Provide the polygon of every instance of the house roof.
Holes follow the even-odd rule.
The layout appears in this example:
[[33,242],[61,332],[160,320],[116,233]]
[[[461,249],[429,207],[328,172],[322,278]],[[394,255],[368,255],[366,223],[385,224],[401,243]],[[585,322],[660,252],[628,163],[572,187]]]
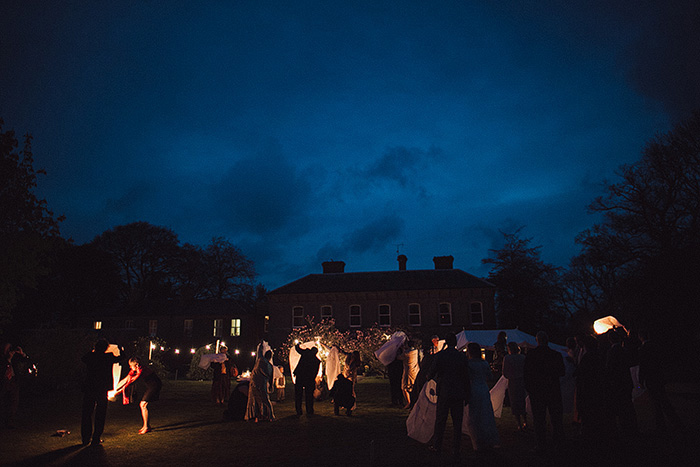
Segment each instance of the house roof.
[[391,291],[427,290],[478,288],[492,288],[496,285],[458,269],[432,269],[430,270],[405,270],[370,272],[311,274],[269,292],[270,295],[317,293],[370,292]]
[[128,305],[118,305],[111,309],[105,311],[105,315],[112,316],[154,316],[158,315],[163,316],[200,316],[229,315],[233,314],[242,315],[254,313],[253,307],[246,306],[239,301],[234,299],[207,299],[205,300],[148,300]]

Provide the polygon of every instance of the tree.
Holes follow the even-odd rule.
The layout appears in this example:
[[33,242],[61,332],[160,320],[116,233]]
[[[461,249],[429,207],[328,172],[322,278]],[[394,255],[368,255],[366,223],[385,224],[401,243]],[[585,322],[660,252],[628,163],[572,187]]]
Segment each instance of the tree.
[[246,258],[240,250],[223,237],[214,237],[204,251],[204,261],[208,287],[209,296],[213,298],[241,298],[246,294],[252,293],[252,281],[256,275],[253,264],[250,260]]
[[520,238],[522,227],[511,233],[502,233],[505,242],[502,249],[490,249],[491,257],[482,260],[482,264],[489,264],[493,266],[487,278],[497,286],[496,301],[496,310],[499,326],[505,328],[518,328],[531,333],[543,330],[556,334],[560,331],[564,321],[564,317],[558,303],[560,295],[559,282],[559,269],[542,261],[540,257],[540,246],[530,247],[531,238]]
[[571,277],[573,286],[593,299],[587,304],[581,301],[576,306],[583,312],[593,315],[614,314],[628,327],[645,326],[656,332],[659,336],[690,341],[697,338],[694,334],[700,323],[696,310],[700,297],[697,284],[700,280],[700,113],[696,112],[690,119],[677,125],[668,133],[655,137],[644,148],[641,159],[633,164],[622,166],[618,172],[619,182],[606,184],[606,194],[597,198],[589,207],[592,212],[603,214],[603,222],[579,235],[578,240],[583,252],[571,262],[575,266],[586,265],[586,275],[580,267]]
[[117,227],[106,231],[95,238],[92,243],[99,249],[108,253],[113,257],[119,266],[123,289],[121,296],[131,302],[147,299],[165,298],[170,294],[172,282],[171,272],[173,265],[172,259],[176,256],[179,246],[177,235],[172,230],[140,221]]
[[14,309],[26,290],[30,290],[36,287],[37,278],[46,273],[45,255],[51,248],[52,242],[60,237],[59,224],[64,218],[60,216],[55,218],[53,213],[48,209],[46,200],[38,198],[34,191],[37,186],[37,175],[46,173],[42,170],[34,170],[30,134],[25,134],[23,148],[18,151],[19,143],[13,130],[3,131],[4,122],[0,118],[0,324],[6,324],[11,320]]

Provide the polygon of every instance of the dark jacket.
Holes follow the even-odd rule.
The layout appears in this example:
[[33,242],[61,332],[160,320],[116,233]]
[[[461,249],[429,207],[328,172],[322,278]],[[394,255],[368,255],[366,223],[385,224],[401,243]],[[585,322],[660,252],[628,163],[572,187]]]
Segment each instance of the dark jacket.
[[294,371],[297,381],[303,384],[310,384],[314,381],[318,372],[321,362],[316,355],[317,352],[315,348],[309,349],[302,349],[298,343],[295,347],[296,351],[300,354],[300,359]]
[[111,353],[98,353],[91,351],[86,354],[82,357],[82,361],[86,364],[86,374],[83,386],[83,391],[90,393],[103,393],[106,395],[107,391],[112,390],[114,385],[112,372],[113,364],[121,362],[122,358],[118,357]]
[[460,400],[468,404],[471,394],[471,389],[468,366],[468,357],[462,352],[458,351],[453,347],[449,347],[436,354],[426,377],[428,380],[435,379],[437,384],[436,387],[438,398],[443,398],[454,401]]
[[561,390],[559,378],[565,376],[565,369],[562,354],[546,346],[541,345],[528,351],[526,355],[524,367],[524,381],[527,392],[533,397],[561,397]]

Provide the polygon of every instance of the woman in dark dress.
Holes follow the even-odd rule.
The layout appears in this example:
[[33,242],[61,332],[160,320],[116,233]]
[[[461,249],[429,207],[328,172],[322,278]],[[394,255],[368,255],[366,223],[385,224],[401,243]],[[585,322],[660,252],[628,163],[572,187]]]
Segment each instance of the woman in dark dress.
[[141,361],[137,356],[128,361],[131,369],[127,376],[117,385],[116,394],[123,392],[123,398],[124,404],[128,404],[130,399],[130,392],[125,392],[129,387],[133,388],[131,385],[138,380],[142,381],[145,386],[145,390],[142,396],[139,404],[143,420],[143,425],[138,434],[144,434],[152,431],[149,421],[149,414],[148,403],[159,400],[160,391],[162,387],[162,382],[155,372],[149,366],[143,366]]

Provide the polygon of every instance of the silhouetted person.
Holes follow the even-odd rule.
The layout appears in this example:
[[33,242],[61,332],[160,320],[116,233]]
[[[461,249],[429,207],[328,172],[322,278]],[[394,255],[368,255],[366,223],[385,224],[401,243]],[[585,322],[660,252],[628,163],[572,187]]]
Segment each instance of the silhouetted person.
[[436,379],[437,405],[434,434],[430,448],[440,454],[448,413],[451,417],[453,428],[453,454],[456,459],[460,456],[460,450],[464,408],[469,402],[471,395],[471,390],[467,356],[462,352],[456,350],[456,337],[454,333],[449,333],[445,338],[445,349],[436,354],[426,379]]
[[666,417],[674,429],[681,428],[683,424],[676,412],[669,399],[665,390],[666,380],[665,368],[664,349],[649,339],[648,331],[642,330],[638,334],[642,344],[639,350],[639,381],[641,385],[645,386],[649,393],[650,398],[654,407],[656,429],[662,431],[667,429]]
[[[101,437],[104,430],[108,400],[108,391],[114,388],[112,369],[114,364],[119,362],[121,358],[116,356],[112,353],[106,353],[110,343],[105,339],[99,339],[94,346],[94,350],[84,355],[82,359],[86,366],[86,373],[83,388],[83,397],[81,431],[82,445],[97,445],[102,442]],[[93,427],[93,415],[94,417],[94,430]]]
[[502,369],[503,376],[508,380],[508,393],[512,414],[516,418],[518,426],[518,432],[527,429],[527,423],[526,400],[527,394],[524,383],[524,369],[525,357],[517,343],[510,341],[507,345],[509,354],[504,357]]
[[609,431],[608,422],[608,398],[606,390],[605,371],[604,361],[598,350],[598,343],[595,337],[590,335],[580,338],[579,343],[581,347],[581,357],[574,373],[576,384],[576,405],[581,426],[581,434],[584,442],[591,446],[604,446]]
[[345,408],[348,416],[352,416],[352,409],[355,403],[355,397],[353,394],[353,382],[340,373],[337,377],[329,393],[329,397],[333,398],[334,406],[334,414],[339,416],[339,411],[341,407]]
[[432,341],[423,341],[423,358],[419,364],[419,370],[417,374],[411,394],[409,409],[412,409],[416,402],[424,385],[427,381],[427,375],[430,369],[435,356],[437,352],[433,353],[433,349],[437,348]]
[[537,444],[536,452],[542,453],[546,448],[547,430],[546,415],[548,411],[553,430],[553,439],[556,446],[560,445],[564,438],[563,423],[563,411],[561,391],[559,378],[565,375],[565,369],[562,355],[549,347],[548,335],[541,331],[536,334],[537,347],[528,351],[526,355],[524,367],[524,381],[526,389],[530,397]]
[[2,417],[7,428],[14,428],[19,404],[20,392],[20,381],[19,374],[21,365],[19,359],[25,360],[28,358],[20,346],[14,347],[9,343],[3,344],[3,370],[0,383],[0,406],[2,410]]
[[611,345],[607,353],[606,366],[606,375],[608,380],[609,408],[611,416],[618,421],[622,433],[626,435],[634,434],[638,431],[636,413],[633,405],[632,394],[634,385],[630,370],[631,365],[628,353],[622,345],[623,340],[622,335],[625,331],[619,328],[607,332],[608,339]]
[[306,411],[307,415],[314,415],[314,409],[313,407],[314,401],[315,380],[321,363],[317,356],[317,348],[302,349],[298,343],[295,348],[300,355],[299,361],[294,371],[295,379],[294,390],[295,388],[295,406],[297,415],[302,415],[302,400],[305,400]]
[[396,359],[387,366],[387,370],[389,382],[391,399],[391,404],[402,406],[404,405],[403,393],[401,385],[402,385],[402,380],[404,369],[403,362],[400,357],[402,351],[402,347],[400,347],[397,353]]

